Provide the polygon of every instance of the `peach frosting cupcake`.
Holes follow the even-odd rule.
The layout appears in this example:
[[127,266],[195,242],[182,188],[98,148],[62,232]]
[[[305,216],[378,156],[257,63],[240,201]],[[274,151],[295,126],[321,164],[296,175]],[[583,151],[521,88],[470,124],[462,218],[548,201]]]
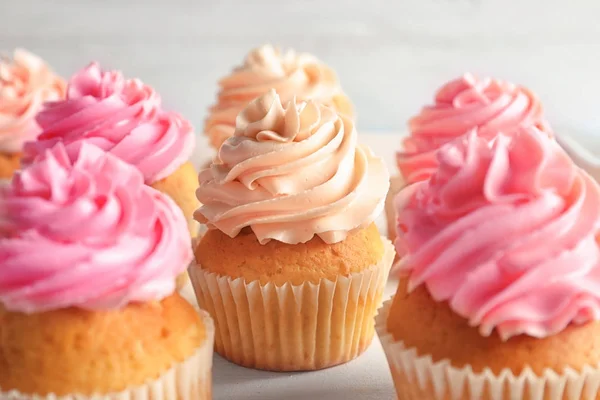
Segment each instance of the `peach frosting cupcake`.
[[[103,71],[97,63],[93,63],[70,78],[66,99],[51,103],[38,115],[37,120],[43,131],[36,141],[25,144],[23,163],[31,163],[41,154],[59,142],[67,144],[84,142],[93,144],[135,166],[141,171],[147,184],[170,196],[182,210],[188,221],[189,232],[193,238],[197,235],[198,226],[193,219],[193,213],[198,206],[194,193],[197,183],[197,174],[189,159],[193,151],[195,140],[192,126],[178,114],[163,110],[160,97],[154,90],[137,79],[126,80],[119,71]],[[185,275],[179,278],[180,286],[185,283]]]
[[445,84],[436,93],[433,104],[423,107],[419,114],[409,120],[409,136],[403,140],[401,151],[397,153],[397,163],[400,175],[392,179],[392,189],[386,203],[386,212],[388,219],[388,230],[393,240],[395,232],[393,197],[404,185],[427,179],[437,168],[436,152],[443,145],[475,129],[479,137],[492,142],[501,131],[506,135],[512,135],[517,128],[533,126],[551,135],[552,131],[545,118],[542,105],[536,95],[526,88],[509,82],[491,78],[480,78],[468,73]]
[[220,88],[216,102],[210,109],[204,130],[208,136],[213,147],[217,150],[227,138],[233,136],[236,124],[236,117],[251,101],[272,89],[276,90],[284,104],[295,98],[299,101],[312,99],[318,102],[332,107],[338,111],[349,116],[353,116],[353,108],[349,100],[342,90],[336,73],[329,67],[312,55],[305,53],[297,53],[292,50],[282,51],[270,45],[264,45],[251,51],[247,56],[243,64],[232,71],[230,75],[220,80],[219,84]]
[[371,342],[374,333],[373,316],[380,301],[394,253],[391,243],[382,238],[373,222],[381,211],[389,183],[389,176],[382,160],[374,156],[368,148],[357,145],[357,134],[352,120],[328,107],[311,101],[299,103],[293,100],[284,105],[274,90],[253,101],[238,117],[235,134],[222,145],[217,162],[200,173],[197,195],[203,205],[196,213],[197,220],[209,228],[196,247],[196,263],[189,270],[200,306],[210,312],[217,326],[215,351],[235,363],[252,368],[281,371],[321,369],[349,361],[363,352]]
[[59,100],[65,96],[65,84],[61,77],[56,75],[42,59],[22,49],[16,49],[12,59],[0,59],[0,180],[10,179],[15,171],[19,169],[22,148],[25,141],[34,140],[41,131],[35,120],[35,116],[41,109],[45,102]]
[[211,319],[205,314],[201,318],[190,304],[175,292],[175,277],[187,268],[192,256],[185,219],[180,210],[171,199],[144,184],[142,174],[135,168],[89,143],[58,144],[17,174],[10,184],[0,188],[0,352],[0,396],[21,399],[75,399],[115,399],[124,398],[151,399],[210,398],[210,374],[212,362],[213,329]]
[[401,256],[402,279],[394,299],[386,303],[377,319],[378,331],[391,368],[398,396],[404,399],[559,399],[564,400],[595,399],[600,397],[600,348],[597,338],[600,333],[600,187],[587,173],[575,166],[557,143],[535,127],[520,128],[509,138],[500,134],[493,145],[484,137],[471,133],[442,148],[437,155],[438,170],[427,180],[407,187],[397,196],[398,218],[396,249]]

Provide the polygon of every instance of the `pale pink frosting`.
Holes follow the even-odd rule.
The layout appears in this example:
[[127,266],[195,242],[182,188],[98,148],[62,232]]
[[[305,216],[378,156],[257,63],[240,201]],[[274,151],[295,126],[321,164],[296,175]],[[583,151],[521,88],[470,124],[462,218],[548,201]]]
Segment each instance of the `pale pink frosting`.
[[489,335],[495,329],[503,339],[522,334],[538,337],[545,337],[561,331],[570,323],[580,324],[600,318],[600,249],[597,241],[600,225],[600,188],[588,174],[576,167],[555,141],[536,128],[520,128],[512,140],[501,135],[492,146],[484,139],[472,133],[444,147],[438,153],[439,169],[430,179],[407,187],[396,198],[398,213],[398,237],[396,245],[401,261],[401,270],[410,276],[410,290],[424,283],[436,301],[448,301],[451,308],[479,329],[482,335]]
[[0,303],[9,310],[30,313],[69,307],[89,309],[109,309],[122,306],[130,302],[158,300],[175,292],[175,277],[185,270],[192,258],[186,221],[180,210],[168,197],[145,185],[141,173],[135,168],[94,146],[86,143],[64,146],[60,142],[36,162],[16,175],[11,184],[0,188]]
[[500,131],[507,135],[513,134],[517,128],[535,126],[551,135],[552,131],[545,118],[542,106],[538,98],[529,89],[508,82],[490,78],[479,79],[471,74],[465,75],[444,85],[436,94],[434,104],[423,108],[420,113],[409,121],[410,136],[403,141],[403,150],[397,154],[398,166],[406,181],[410,183],[426,179],[434,172],[437,165],[435,153],[441,146],[477,127],[477,134],[488,141],[492,141]]
[[176,113],[164,111],[161,107],[161,99],[154,90],[137,79],[126,80],[119,71],[102,71],[97,63],[93,63],[70,78],[66,100],[49,104],[37,119],[43,130],[37,141],[26,144],[23,163],[30,163],[39,155],[59,141],[70,143],[85,142],[93,144],[113,154],[141,170],[147,183],[153,183],[168,176],[188,160],[193,150],[195,139],[191,125]]
[[272,239],[291,244],[307,242],[316,235],[328,243],[340,242],[353,230],[368,226],[381,213],[389,184],[389,175],[382,160],[374,156],[368,148],[357,145],[357,135],[353,122],[345,116],[337,114],[333,109],[311,101],[299,104],[292,100],[285,107],[274,89],[250,104],[238,117],[235,135],[224,143],[219,152],[219,161],[200,173],[197,197],[203,205],[196,213],[195,218],[212,229],[218,229],[233,238],[245,227],[250,227],[262,244]]
[[352,116],[353,112],[351,103],[342,90],[336,73],[329,67],[310,54],[300,53],[290,50],[283,52],[269,44],[250,51],[243,65],[234,69],[230,75],[224,78],[219,82],[220,88],[216,104],[211,107],[205,126],[205,132],[209,137],[213,146],[217,149],[229,137],[234,134],[236,117],[252,100],[266,93],[273,88],[277,91],[284,105],[295,97],[298,101],[313,100],[335,108],[339,112]]
[[17,153],[21,151],[24,143],[30,140],[34,140],[41,131],[35,120],[35,116],[40,110],[45,102],[64,98],[66,85],[62,78],[56,75],[42,59],[22,49],[16,49],[12,60],[0,60],[0,152],[7,153]]

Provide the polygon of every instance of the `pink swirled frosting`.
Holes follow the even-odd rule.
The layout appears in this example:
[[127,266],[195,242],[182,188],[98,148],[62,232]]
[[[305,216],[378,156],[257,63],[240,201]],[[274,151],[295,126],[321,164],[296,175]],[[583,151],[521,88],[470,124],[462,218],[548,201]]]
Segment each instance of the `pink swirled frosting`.
[[272,88],[277,91],[284,104],[296,97],[297,101],[314,100],[334,108],[338,111],[351,116],[353,112],[351,103],[342,90],[336,73],[329,67],[310,54],[300,53],[290,50],[283,52],[270,45],[265,45],[251,51],[247,56],[243,65],[233,70],[231,74],[219,82],[220,89],[216,104],[211,107],[209,116],[205,124],[205,132],[209,137],[213,146],[217,149],[229,137],[234,134],[236,117],[252,100],[266,93]]
[[428,178],[435,170],[437,163],[435,153],[441,146],[477,127],[477,134],[488,141],[492,141],[500,131],[508,136],[515,132],[516,128],[534,126],[549,134],[553,132],[545,119],[542,106],[538,98],[529,89],[508,82],[490,78],[480,79],[471,74],[466,74],[460,78],[451,81],[440,88],[435,97],[435,103],[422,109],[420,113],[409,121],[410,136],[403,141],[403,150],[397,154],[398,167],[406,180],[410,183]]
[[489,335],[495,329],[503,339],[520,334],[543,337],[559,332],[571,323],[580,324],[600,318],[600,248],[597,240],[600,226],[600,188],[587,173],[575,166],[554,140],[535,128],[520,128],[512,140],[501,135],[492,146],[484,139],[472,133],[442,148],[438,154],[439,169],[430,179],[407,187],[396,198],[398,213],[398,237],[396,244],[399,255],[404,256],[400,266],[402,271],[409,274],[410,289],[424,283],[436,301],[447,301],[455,312],[464,317],[484,335]]
[[66,100],[49,104],[45,110],[39,114],[37,120],[43,130],[37,141],[25,144],[24,163],[30,163],[47,149],[52,148],[59,140],[68,143],[86,142],[93,144],[135,166],[142,172],[147,183],[152,183],[168,176],[188,160],[193,150],[195,139],[191,125],[176,113],[164,111],[161,107],[161,100],[158,94],[150,87],[135,79],[126,80],[119,71],[102,71],[97,63],[93,63],[72,77],[69,82]]
[[389,184],[389,175],[382,160],[374,156],[368,148],[357,145],[357,135],[353,121],[330,108],[311,101],[299,104],[292,100],[284,106],[274,89],[251,103],[238,117],[235,135],[224,143],[219,152],[219,161],[200,173],[197,197],[203,205],[196,213],[196,219],[210,228],[220,230],[233,238],[245,227],[250,227],[262,244],[272,239],[291,244],[308,242],[316,235],[329,244],[341,241],[353,230],[368,226],[381,213]]
[[90,144],[72,144],[65,147],[60,142],[35,163],[17,174],[9,186],[0,187],[0,303],[9,310],[30,313],[69,307],[92,309],[108,309],[122,306],[129,302],[157,300],[174,293],[176,276],[185,270],[192,258],[186,221],[179,208],[166,196],[145,185],[141,173],[130,165]]
[[13,60],[0,60],[0,152],[7,153],[17,153],[21,151],[24,143],[30,140],[34,140],[41,131],[35,120],[35,116],[41,109],[45,102],[58,100],[64,97],[66,85],[62,78],[56,75],[42,59],[22,49],[18,49],[14,51]]

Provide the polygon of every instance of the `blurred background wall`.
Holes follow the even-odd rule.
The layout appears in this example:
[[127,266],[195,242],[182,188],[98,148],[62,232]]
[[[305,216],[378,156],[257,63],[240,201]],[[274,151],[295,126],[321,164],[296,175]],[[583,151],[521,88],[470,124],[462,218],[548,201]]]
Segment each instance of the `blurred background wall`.
[[466,71],[503,78],[527,85],[541,97],[553,122],[562,129],[600,130],[600,0],[590,0],[245,0],[0,0],[0,50],[6,52],[19,45],[31,50],[48,60],[60,74],[68,75],[94,59],[108,67],[122,69],[128,76],[138,76],[158,89],[167,104],[181,112],[200,129],[208,106],[214,98],[217,80],[242,60],[249,48],[268,42],[313,53],[337,69],[343,86],[358,108],[360,130],[366,131],[402,131],[409,116],[432,97],[434,89],[445,81]]

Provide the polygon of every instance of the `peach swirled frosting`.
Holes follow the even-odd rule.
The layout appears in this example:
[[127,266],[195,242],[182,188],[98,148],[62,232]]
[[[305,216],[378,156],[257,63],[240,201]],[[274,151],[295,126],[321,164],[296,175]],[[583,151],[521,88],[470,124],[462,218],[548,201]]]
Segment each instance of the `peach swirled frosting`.
[[72,76],[69,82],[66,100],[50,103],[37,119],[43,130],[37,141],[25,144],[24,163],[30,163],[39,155],[59,141],[70,143],[85,142],[93,144],[135,166],[142,172],[147,183],[153,183],[168,176],[188,160],[193,150],[195,139],[191,125],[176,113],[164,111],[161,106],[161,99],[154,90],[137,79],[126,80],[119,71],[103,71],[95,62]]
[[441,146],[477,127],[477,134],[488,141],[492,141],[500,131],[510,136],[516,128],[534,126],[552,135],[551,128],[545,119],[542,106],[538,98],[529,89],[508,82],[490,78],[480,79],[471,74],[466,74],[460,78],[451,81],[440,88],[435,97],[435,103],[422,109],[420,113],[409,121],[410,136],[403,141],[403,150],[397,154],[398,167],[406,180],[410,183],[428,178],[435,170],[437,163],[435,153]]
[[17,174],[10,184],[0,188],[0,304],[10,310],[30,313],[69,307],[92,309],[108,309],[122,306],[129,302],[158,300],[174,292],[176,276],[185,270],[192,258],[186,221],[182,213],[168,197],[145,185],[141,173],[134,167],[90,144],[72,144],[65,147],[60,142],[35,163]]
[[314,100],[334,108],[339,112],[352,116],[353,112],[352,105],[342,90],[337,75],[332,69],[310,54],[304,53],[297,53],[292,50],[282,51],[270,45],[265,45],[251,51],[247,56],[243,65],[233,70],[230,75],[222,79],[219,83],[220,89],[216,103],[211,107],[209,116],[205,124],[205,132],[209,137],[212,145],[217,149],[229,137],[234,134],[236,117],[252,100],[266,93],[273,88],[277,91],[284,104],[295,98],[299,101]]
[[27,141],[34,140],[41,131],[35,120],[35,116],[41,109],[45,102],[59,100],[65,96],[65,83],[62,78],[56,75],[42,59],[22,49],[16,49],[12,60],[0,60],[0,152],[7,153],[19,153],[22,149],[23,144]]
[[407,187],[396,198],[398,209],[398,237],[396,245],[399,254],[404,257],[400,265],[402,271],[409,274],[410,290],[424,283],[435,301],[447,301],[451,308],[487,336],[495,329],[503,339],[522,334],[537,337],[545,337],[561,331],[570,323],[580,324],[600,318],[600,253],[597,235],[600,224],[600,188],[587,173],[575,166],[555,141],[534,127],[520,129],[511,140],[501,135],[492,146],[484,139],[472,133],[442,148],[438,154],[439,169],[430,179]]
[[235,135],[224,143],[219,152],[219,161],[199,174],[200,186],[196,195],[203,205],[196,213],[196,219],[210,228],[220,230],[233,238],[244,228],[249,226],[262,244],[272,239],[291,244],[308,242],[316,235],[329,244],[342,241],[350,231],[367,226],[381,213],[389,184],[389,175],[382,160],[374,156],[368,148],[357,145],[357,135],[353,122],[348,118],[323,105],[310,101],[298,104],[293,100],[284,105],[274,89],[251,103],[238,117]]

